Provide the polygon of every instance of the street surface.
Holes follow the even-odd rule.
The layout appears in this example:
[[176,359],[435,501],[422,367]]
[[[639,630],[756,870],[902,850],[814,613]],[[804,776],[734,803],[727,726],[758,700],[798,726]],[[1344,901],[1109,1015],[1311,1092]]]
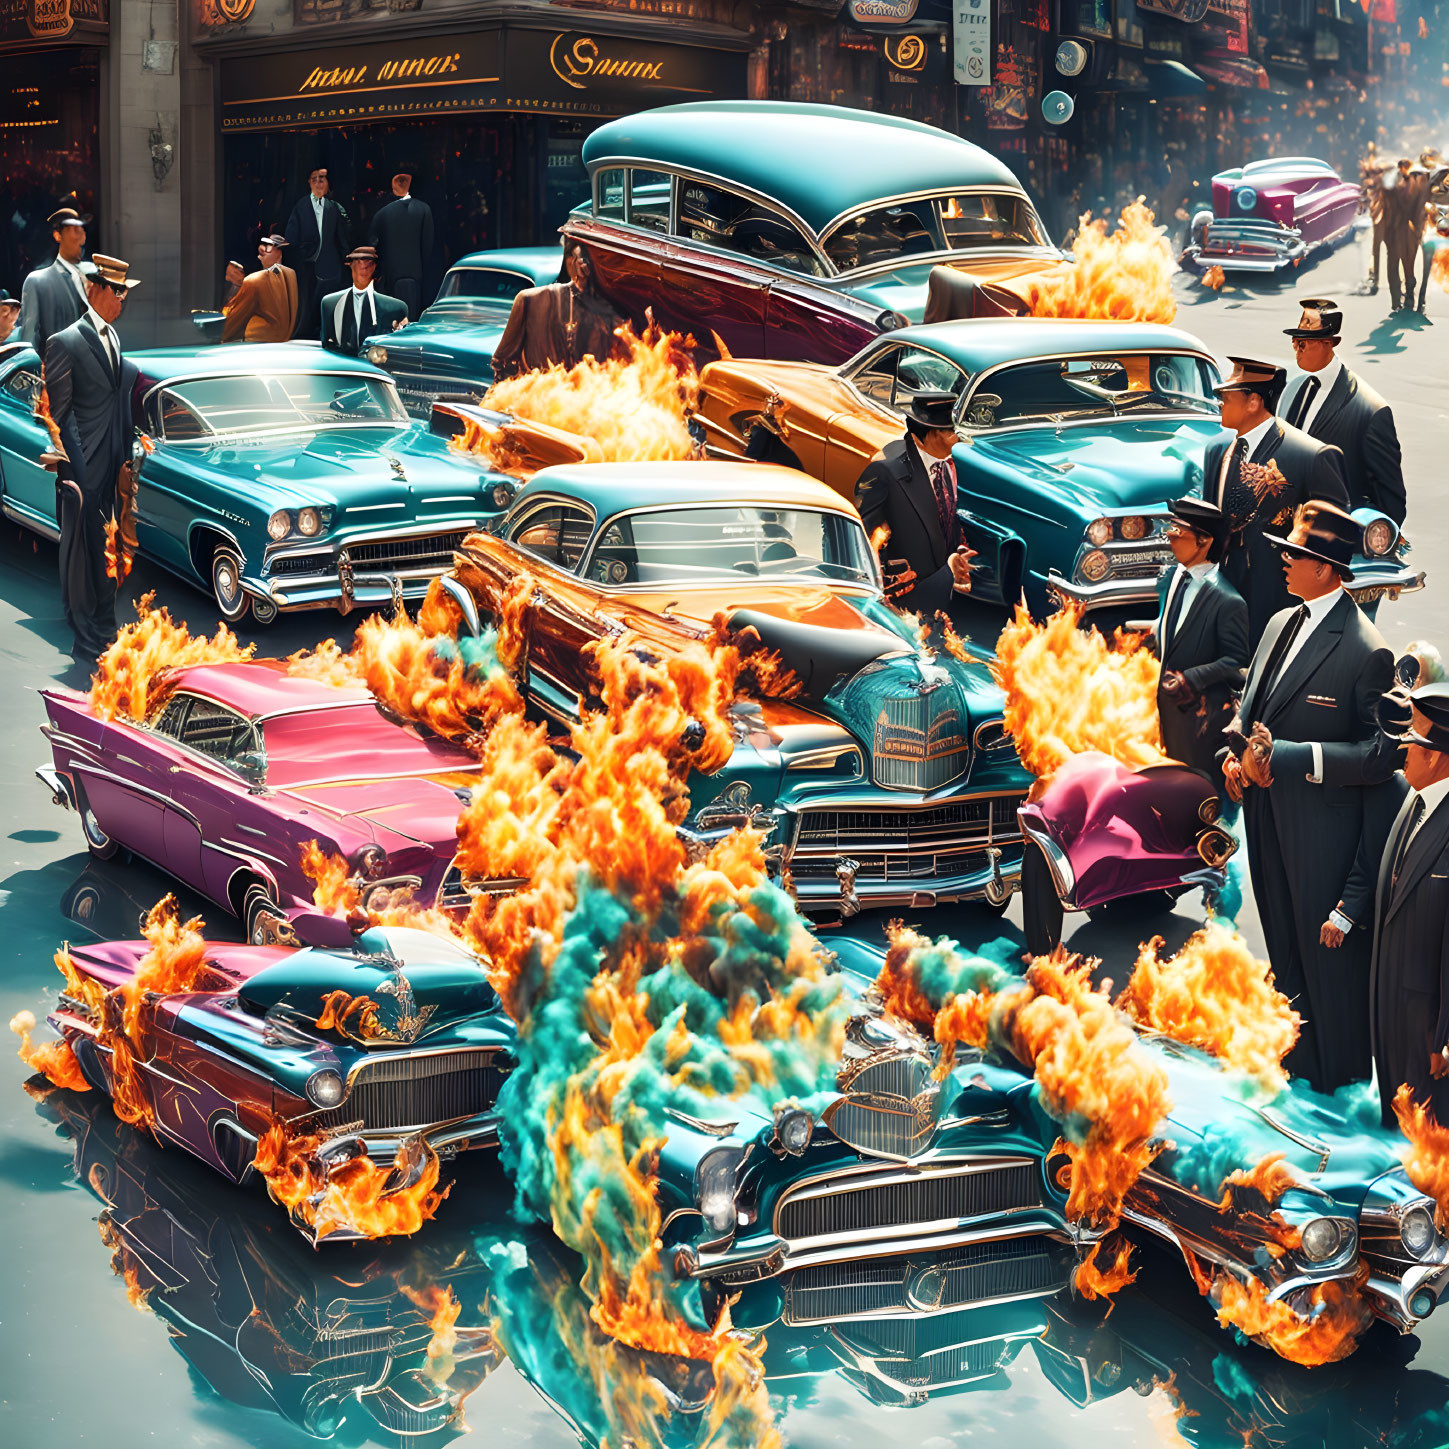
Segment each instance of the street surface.
[[[26,1071],[16,1062],[0,1076],[0,1361],[0,1442],[62,1448],[87,1443],[127,1449],[143,1445],[290,1446],[316,1442],[270,1411],[235,1407],[190,1373],[162,1323],[131,1306],[97,1232],[97,1198],[74,1179],[71,1144],[20,1087]],[[55,808],[31,771],[49,755],[38,729],[45,716],[36,691],[58,682],[77,687],[56,580],[56,549],[5,524],[0,539],[0,650],[6,674],[0,697],[0,836],[5,844],[0,880],[0,1021],[25,1008],[42,1020],[60,982],[50,958],[63,939],[136,934],[137,915],[171,887],[161,875],[140,864],[90,865],[74,816]],[[1335,296],[1345,310],[1343,357],[1393,404],[1404,452],[1413,563],[1430,575],[1426,591],[1384,604],[1377,623],[1395,651],[1422,637],[1449,649],[1449,511],[1443,483],[1449,414],[1449,295],[1431,288],[1428,319],[1387,319],[1387,289],[1372,298],[1350,295],[1365,270],[1357,247],[1348,247],[1285,280],[1232,281],[1216,295],[1188,275],[1178,278],[1179,323],[1218,351],[1290,360],[1284,329],[1297,321],[1301,296]],[[905,1419],[873,1404],[839,1377],[822,1377],[779,1401],[785,1438],[794,1445],[991,1445],[1176,1442],[1172,1402],[1151,1384],[1079,1409],[1050,1383],[1037,1358],[1022,1352],[1005,1371],[1010,1390],[930,1399]],[[473,1440],[493,1445],[577,1443],[567,1426],[505,1360],[466,1404]],[[1158,932],[1174,947],[1199,923],[1195,894],[1168,916],[1068,917],[1068,947],[1103,958],[1103,973],[1124,981],[1141,940]],[[916,924],[974,945],[1006,932],[1019,940],[1020,908],[1015,900],[1003,920],[975,907],[925,912]],[[141,564],[127,587],[131,597],[150,589],[196,632],[211,632],[217,617],[209,599]],[[286,654],[331,634],[348,643],[348,622],[333,615],[304,613],[260,631],[242,628],[267,653]],[[470,1165],[439,1217],[455,1231],[469,1222],[469,1200],[496,1169],[488,1162]],[[1449,1361],[1449,1317],[1426,1325],[1414,1367],[1443,1370]],[[1319,1443],[1357,1446],[1390,1429],[1381,1419],[1358,1423],[1345,1414]],[[999,612],[980,609],[969,631],[978,642],[990,643],[1003,621]],[[236,1191],[219,1182],[203,1190],[217,1215],[225,1215]],[[1252,946],[1263,949],[1251,896],[1239,921]],[[173,1155],[141,1143],[139,1159],[165,1170]],[[207,908],[211,934],[233,934],[236,924]],[[1233,1362],[1269,1367],[1270,1357],[1253,1348],[1234,1355]],[[1415,1352],[1412,1341],[1375,1347],[1402,1360]],[[851,929],[878,933],[884,921],[864,916]],[[1362,1355],[1365,1383],[1374,1372],[1367,1348]],[[275,1231],[290,1233],[278,1209]]]

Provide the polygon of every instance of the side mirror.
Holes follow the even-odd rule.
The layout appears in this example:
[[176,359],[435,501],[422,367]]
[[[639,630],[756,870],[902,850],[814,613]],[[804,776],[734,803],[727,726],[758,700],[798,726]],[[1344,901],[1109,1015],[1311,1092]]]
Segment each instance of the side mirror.
[[482,626],[476,603],[468,589],[454,575],[446,574],[439,578],[440,587],[457,603],[470,633],[475,638],[482,634]]

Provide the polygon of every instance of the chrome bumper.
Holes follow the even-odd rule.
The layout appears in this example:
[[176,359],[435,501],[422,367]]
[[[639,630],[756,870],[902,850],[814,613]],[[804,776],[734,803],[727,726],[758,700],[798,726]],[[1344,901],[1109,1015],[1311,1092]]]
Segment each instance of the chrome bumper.
[[1053,570],[1047,578],[1047,589],[1061,601],[1079,605],[1085,614],[1095,609],[1158,602],[1156,579],[1117,579],[1107,578],[1096,584],[1072,581]]
[[74,803],[71,788],[67,780],[50,765],[42,765],[34,770],[35,777],[51,791],[53,802],[63,808],[71,808]]

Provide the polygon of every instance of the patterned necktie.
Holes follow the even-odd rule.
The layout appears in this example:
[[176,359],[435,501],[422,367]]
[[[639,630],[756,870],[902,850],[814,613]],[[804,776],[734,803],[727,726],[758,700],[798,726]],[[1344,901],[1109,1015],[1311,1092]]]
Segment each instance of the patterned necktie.
[[1310,408],[1320,388],[1321,384],[1317,376],[1310,375],[1295,399],[1291,416],[1286,420],[1291,426],[1303,428]]
[[952,541],[954,516],[955,509],[950,471],[950,464],[945,460],[935,460],[930,469],[935,497],[944,538],[949,549]]
[[1231,520],[1234,528],[1239,529],[1256,515],[1259,501],[1251,486],[1242,478],[1242,467],[1248,460],[1249,449],[1246,439],[1240,438],[1235,446],[1223,486],[1221,507]]

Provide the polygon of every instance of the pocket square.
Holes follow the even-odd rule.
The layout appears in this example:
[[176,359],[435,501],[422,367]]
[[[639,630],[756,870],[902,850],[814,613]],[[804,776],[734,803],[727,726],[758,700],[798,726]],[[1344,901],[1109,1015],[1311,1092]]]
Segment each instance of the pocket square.
[[1308,694],[1305,699],[1308,704],[1331,707],[1336,707],[1338,702],[1336,697],[1312,694]]

